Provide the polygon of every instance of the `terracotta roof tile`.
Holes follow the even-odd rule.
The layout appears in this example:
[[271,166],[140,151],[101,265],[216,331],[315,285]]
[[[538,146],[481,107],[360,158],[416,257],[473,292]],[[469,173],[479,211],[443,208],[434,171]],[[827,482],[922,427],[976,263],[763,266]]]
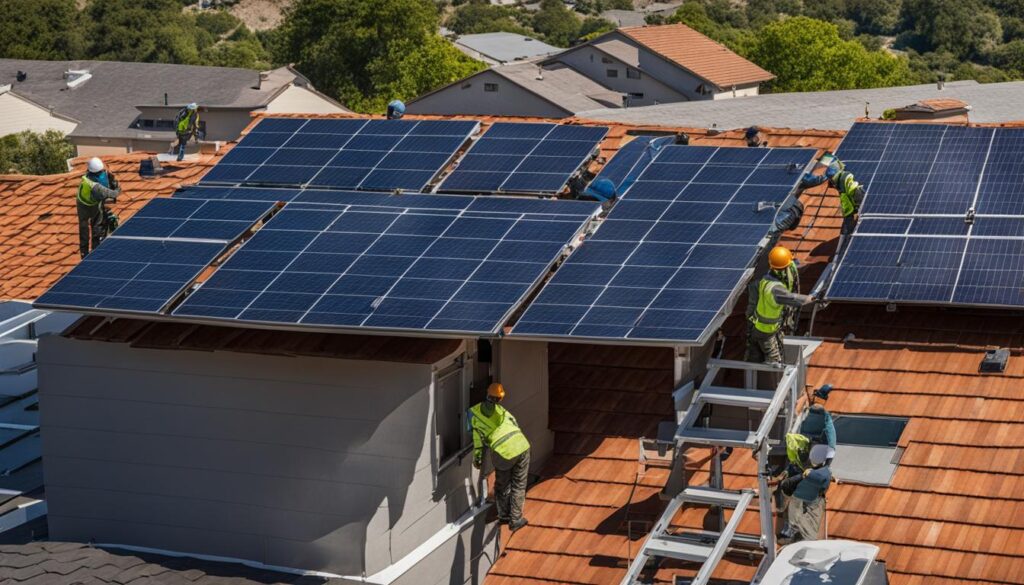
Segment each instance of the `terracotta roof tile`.
[[681,24],[620,28],[620,32],[687,70],[723,89],[728,89],[734,85],[743,85],[772,80],[774,75],[686,25]]

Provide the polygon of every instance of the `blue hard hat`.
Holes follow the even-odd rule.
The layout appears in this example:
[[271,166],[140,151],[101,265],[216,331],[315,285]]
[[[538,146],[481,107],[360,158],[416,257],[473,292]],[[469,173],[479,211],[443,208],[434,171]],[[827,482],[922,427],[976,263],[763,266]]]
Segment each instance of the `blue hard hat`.
[[829,395],[833,388],[831,384],[825,384],[815,391],[814,394],[815,396],[824,400],[828,400]]
[[755,125],[746,129],[745,134],[745,138],[752,138],[756,136],[760,131]]
[[405,114],[406,108],[404,103],[400,100],[397,99],[390,102],[387,107],[387,118],[399,118]]
[[606,199],[610,199],[616,197],[616,188],[614,183],[610,179],[604,178],[599,178],[591,184],[590,189],[595,193]]

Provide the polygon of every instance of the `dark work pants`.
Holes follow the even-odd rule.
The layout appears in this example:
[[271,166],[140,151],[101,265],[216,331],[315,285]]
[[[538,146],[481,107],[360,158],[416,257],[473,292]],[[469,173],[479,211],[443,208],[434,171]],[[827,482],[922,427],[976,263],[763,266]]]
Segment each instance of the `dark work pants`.
[[528,450],[512,460],[507,460],[492,452],[492,462],[495,467],[495,499],[499,521],[517,522],[522,518],[528,477],[530,451]]
[[180,161],[184,159],[186,146],[188,142],[191,137],[191,134],[184,134],[178,133],[177,138],[178,142],[175,148],[177,152],[177,160]]
[[771,334],[766,334],[758,330],[752,326],[748,326],[748,333],[745,357],[745,361],[756,363],[780,363],[783,361],[782,356],[782,351],[783,343],[781,331]]
[[90,206],[85,205],[76,199],[79,230],[79,237],[80,253],[82,258],[88,255],[90,251],[95,249],[105,237],[106,226],[104,220],[104,216],[101,204]]

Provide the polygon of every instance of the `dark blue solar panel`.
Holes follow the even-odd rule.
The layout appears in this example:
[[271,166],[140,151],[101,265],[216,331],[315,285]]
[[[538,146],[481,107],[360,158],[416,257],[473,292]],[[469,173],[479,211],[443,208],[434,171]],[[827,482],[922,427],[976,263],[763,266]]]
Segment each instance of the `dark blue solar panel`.
[[468,153],[441,185],[440,191],[457,193],[520,192],[554,193],[562,190],[569,179],[596,150],[607,131],[606,127],[563,126],[554,124],[516,123],[495,123],[472,147]]
[[[665,145],[624,194],[595,233],[565,261],[517,323],[510,335],[684,342],[700,340],[736,289],[757,255],[777,212],[773,205],[758,206],[762,202],[781,204],[789,195],[816,153],[812,149],[767,149],[738,149]],[[788,178],[786,186],[747,185],[746,180],[761,170]]]
[[265,118],[202,179],[202,184],[275,185],[292,186],[313,185],[323,187],[388,191],[397,190],[422,191],[446,165],[479,125],[475,121],[429,121],[333,119],[285,119]]
[[[615,186],[617,194],[625,192],[633,182],[653,160],[656,150],[657,138],[648,136],[640,136],[634,138],[624,146],[617,151],[611,160],[607,162],[591,184],[592,186],[598,179],[607,179]],[[670,136],[666,140],[671,140]]]
[[172,313],[177,316],[292,325],[298,327],[338,327],[370,329],[443,331],[483,334],[494,334],[599,207],[593,202],[419,195],[399,196],[364,193],[333,192],[334,204],[311,206],[299,201],[309,190],[284,207]]

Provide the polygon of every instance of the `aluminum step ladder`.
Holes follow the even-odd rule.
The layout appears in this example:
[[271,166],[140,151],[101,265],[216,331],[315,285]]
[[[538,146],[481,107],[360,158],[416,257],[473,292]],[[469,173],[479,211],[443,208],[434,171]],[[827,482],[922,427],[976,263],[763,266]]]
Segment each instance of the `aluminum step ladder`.
[[[713,456],[709,486],[689,486],[672,499],[631,563],[621,585],[635,585],[648,562],[658,557],[702,564],[697,575],[690,581],[691,585],[706,585],[730,546],[752,544],[764,551],[761,567],[769,567],[777,555],[771,492],[768,485],[768,456],[772,441],[770,436],[781,420],[786,430],[793,427],[797,401],[805,379],[806,359],[810,352],[798,351],[795,364],[763,364],[715,359],[709,360],[707,372],[700,387],[694,390],[691,382],[676,392],[676,397],[689,392],[693,394],[690,404],[681,416],[676,436],[677,452],[682,452],[684,445],[697,445],[749,449],[758,460],[757,490],[745,489],[737,492],[723,489],[720,453]],[[734,510],[728,522],[720,522],[720,531],[686,531],[676,534],[669,532],[672,520],[683,506],[697,505]],[[716,405],[746,408],[748,412],[761,412],[761,418],[754,431],[709,427],[702,415],[706,407]],[[737,535],[739,525],[754,496],[758,496],[760,536]],[[730,370],[742,373],[743,387],[726,386],[716,382],[721,374]],[[758,389],[759,379],[770,375],[778,380],[774,390]]]

